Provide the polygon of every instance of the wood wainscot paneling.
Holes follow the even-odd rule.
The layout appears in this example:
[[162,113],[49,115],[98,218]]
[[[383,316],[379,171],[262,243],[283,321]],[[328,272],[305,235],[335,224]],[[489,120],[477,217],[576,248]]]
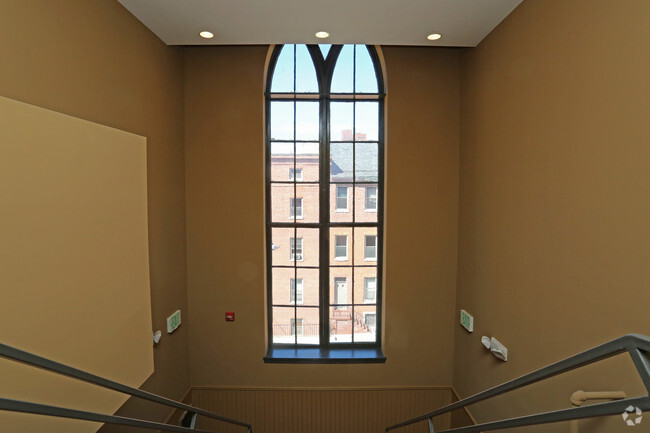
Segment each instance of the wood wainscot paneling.
[[[384,431],[385,427],[449,404],[455,396],[449,387],[345,388],[331,389],[321,388],[209,388],[199,387],[192,390],[192,405],[252,424],[254,433],[375,433]],[[243,428],[199,417],[198,429],[213,429],[225,433],[246,433]],[[451,428],[451,413],[436,418],[434,423],[436,430]],[[421,433],[427,431],[426,422],[399,429],[399,433]]]

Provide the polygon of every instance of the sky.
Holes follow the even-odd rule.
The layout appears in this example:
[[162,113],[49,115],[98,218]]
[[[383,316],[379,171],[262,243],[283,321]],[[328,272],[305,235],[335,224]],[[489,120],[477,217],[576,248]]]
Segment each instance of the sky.
[[[285,45],[278,58],[271,86],[271,93],[318,93],[318,85],[314,66],[306,45]],[[363,45],[345,45],[339,55],[332,79],[331,93],[373,93],[377,93],[378,89],[373,63],[367,48]],[[366,133],[368,141],[378,141],[378,101],[351,102],[331,102],[330,135],[332,141],[340,140],[343,130],[356,128],[356,133]],[[295,109],[296,117],[296,139],[318,141],[319,121],[318,101],[297,101]],[[274,140],[293,140],[294,102],[274,101],[271,104],[271,135]],[[330,46],[321,46],[321,51],[328,52]],[[296,62],[294,66],[294,46]],[[356,63],[356,74],[354,67]]]

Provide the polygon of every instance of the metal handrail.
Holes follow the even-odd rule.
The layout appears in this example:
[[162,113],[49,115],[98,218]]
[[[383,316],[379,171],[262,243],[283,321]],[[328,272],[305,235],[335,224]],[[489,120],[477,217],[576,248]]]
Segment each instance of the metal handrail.
[[[140,398],[214,419],[227,423],[247,428],[248,433],[252,433],[252,426],[246,423],[221,416],[217,414],[145,391],[122,384],[16,348],[0,343],[0,357],[25,364],[125,394]],[[0,410],[44,415],[58,417],[93,421],[106,423],[184,433],[215,433],[206,431],[143,420],[112,415],[108,415],[34,403],[4,398],[0,398]]]
[[644,385],[648,394],[644,396],[624,399],[582,407],[558,410],[503,420],[444,430],[436,433],[470,433],[550,423],[610,415],[621,415],[630,405],[645,411],[650,411],[650,338],[646,336],[637,334],[628,334],[520,377],[425,414],[391,426],[386,427],[385,432],[426,420],[428,424],[430,433],[434,433],[432,418],[437,416],[505,393],[614,356],[625,352],[629,354]]

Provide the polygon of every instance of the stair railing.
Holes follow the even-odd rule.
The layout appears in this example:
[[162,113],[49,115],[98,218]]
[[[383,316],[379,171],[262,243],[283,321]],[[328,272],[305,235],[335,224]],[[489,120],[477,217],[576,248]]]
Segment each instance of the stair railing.
[[643,335],[629,334],[583,352],[520,377],[425,414],[385,428],[386,432],[427,420],[429,432],[434,433],[433,418],[437,416],[529,385],[566,372],[627,352],[631,358],[648,394],[644,396],[628,398],[591,405],[540,413],[514,418],[443,430],[436,433],[464,433],[481,432],[588,418],[622,414],[631,407],[645,412],[650,410],[650,338]]
[[[193,420],[186,425],[193,425],[197,415],[208,417],[216,420],[246,428],[248,433],[252,433],[252,425],[224,417],[214,413],[148,392],[125,385],[25,351],[0,343],[0,357],[25,364],[115,391],[164,405],[170,407],[183,410],[187,412],[183,418]],[[180,426],[114,415],[109,415],[12,399],[0,398],[0,410],[98,422],[103,423],[183,433],[215,433],[208,431],[195,429],[191,427]]]

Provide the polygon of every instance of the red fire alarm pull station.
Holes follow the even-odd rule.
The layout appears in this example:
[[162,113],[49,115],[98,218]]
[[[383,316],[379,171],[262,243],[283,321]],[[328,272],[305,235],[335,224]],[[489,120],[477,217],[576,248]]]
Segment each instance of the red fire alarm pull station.
[[235,313],[233,312],[226,312],[225,317],[226,321],[234,321],[235,319]]

